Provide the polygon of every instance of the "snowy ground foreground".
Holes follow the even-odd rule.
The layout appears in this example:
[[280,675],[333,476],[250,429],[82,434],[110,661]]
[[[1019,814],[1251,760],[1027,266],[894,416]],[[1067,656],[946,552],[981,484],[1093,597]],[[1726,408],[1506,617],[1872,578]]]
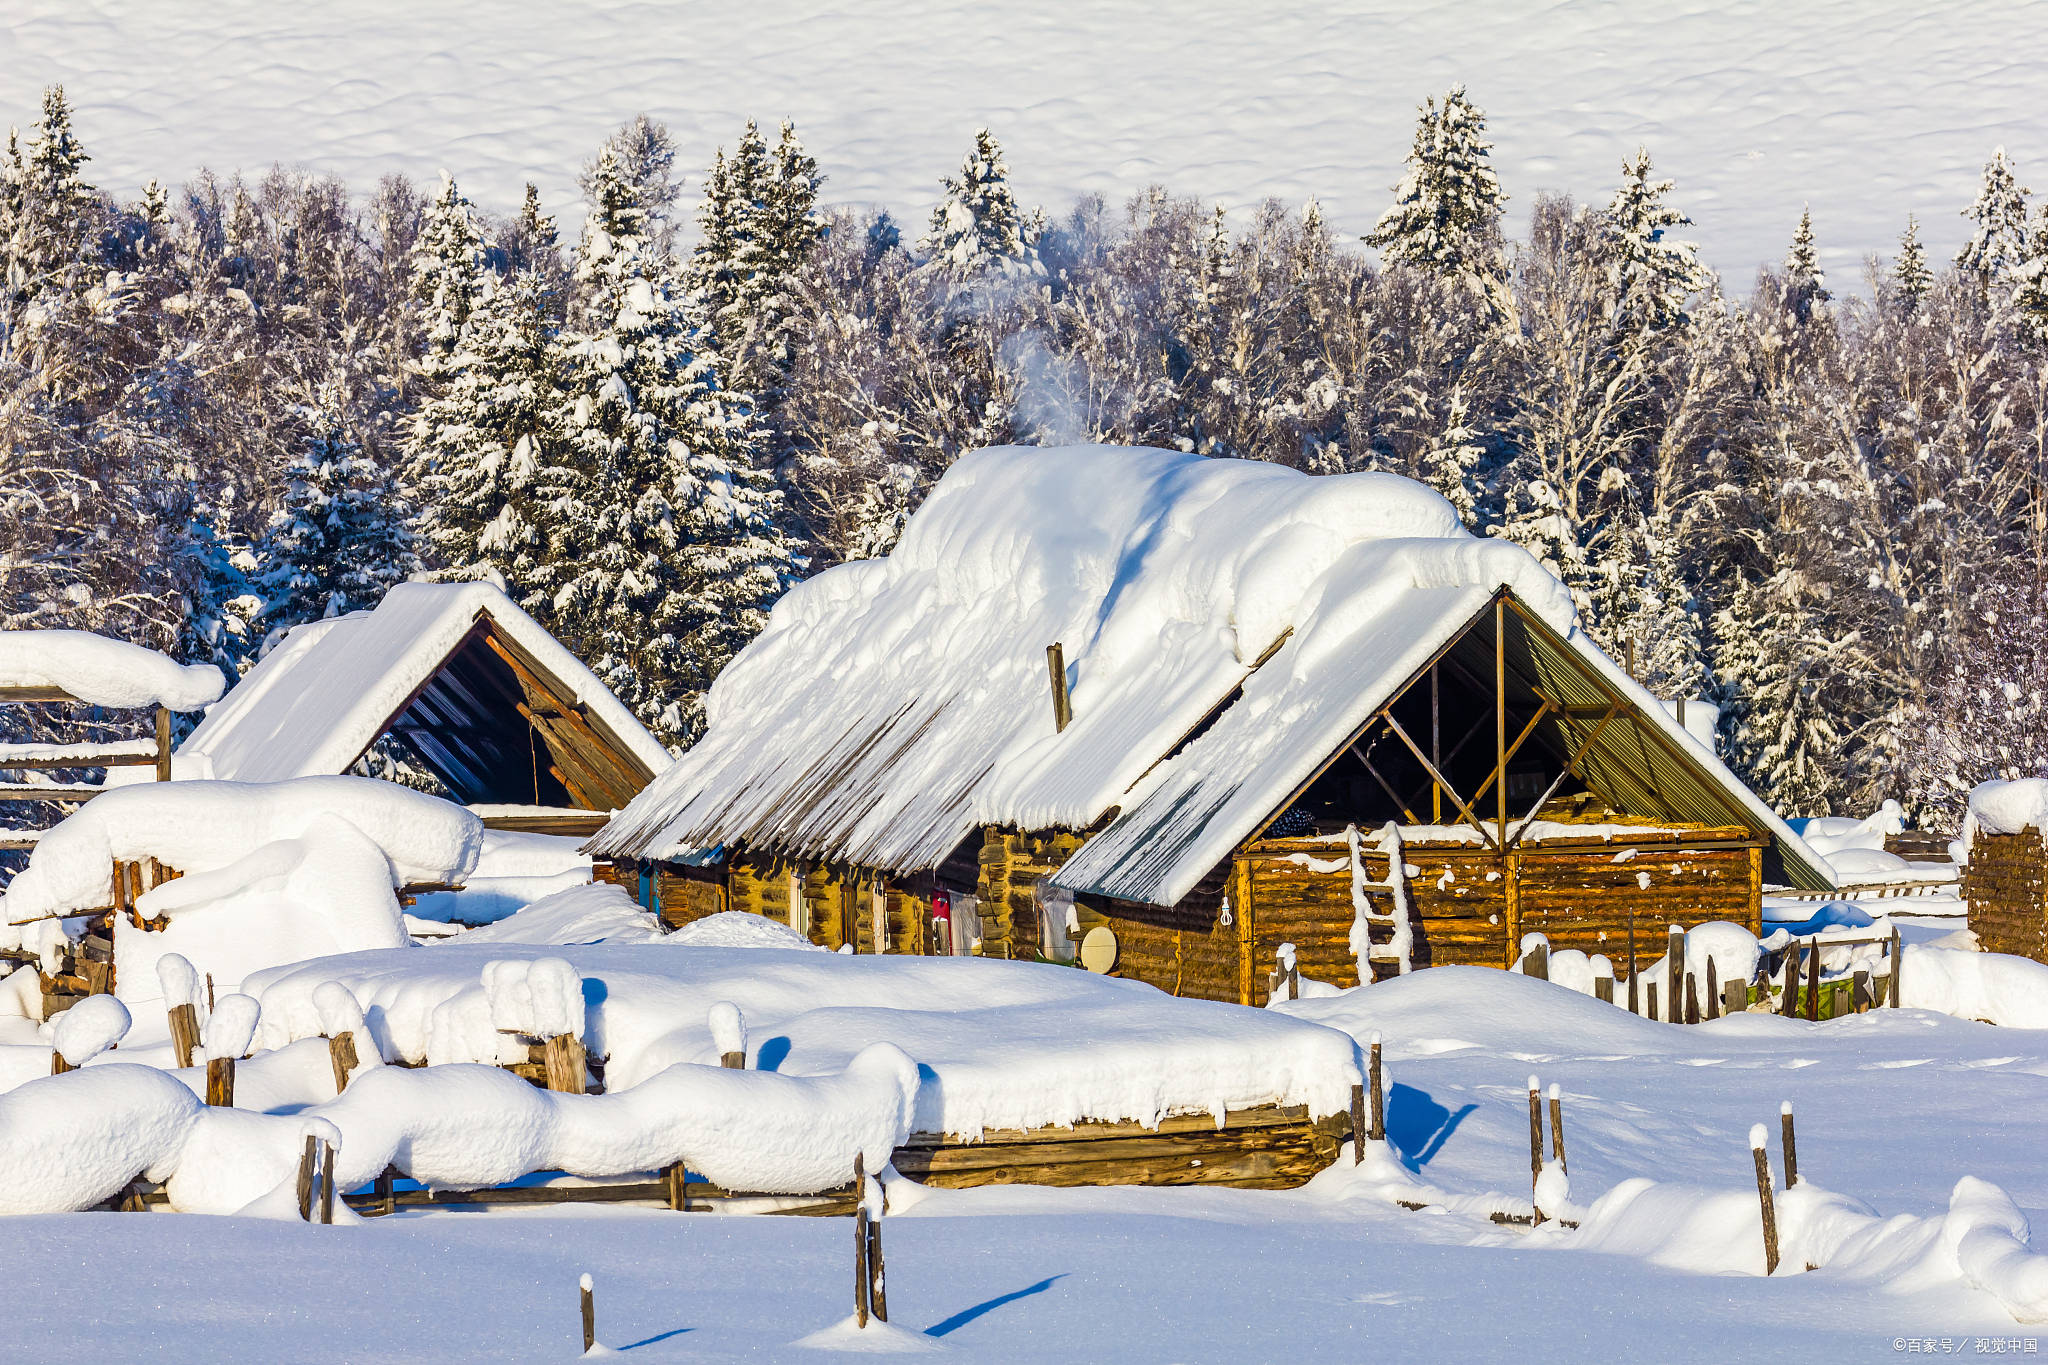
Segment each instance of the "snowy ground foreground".
[[[1759,1256],[1739,1222],[1670,1238],[1654,1227],[1634,1255],[1579,1249],[1579,1235],[1506,1231],[1469,1214],[1404,1212],[1361,1190],[1343,1168],[1302,1192],[999,1189],[933,1193],[886,1224],[892,1318],[959,1361],[1343,1361],[1363,1359],[1702,1360],[1889,1357],[1895,1337],[2042,1337],[1953,1276],[1873,1284],[1866,1263],[1762,1280],[1744,1258]],[[1446,968],[1296,1010],[1387,1036],[1393,1152],[1417,1180],[1455,1193],[1527,1198],[1526,1075],[1562,1084],[1575,1202],[1636,1176],[1709,1189],[1752,1218],[1754,1192],[1746,1130],[1773,1118],[1783,1098],[1797,1105],[1802,1171],[1821,1187],[1865,1201],[1883,1215],[1939,1216],[1965,1173],[2002,1185],[2037,1226],[2048,1227],[2048,1173],[2037,1157],[2048,1131],[2048,1036],[1903,1010],[1818,1026],[1760,1017],[1685,1028],[1647,1023],[1541,982]],[[576,1276],[595,1276],[600,1339],[643,1360],[791,1360],[815,1358],[791,1345],[846,1316],[850,1230],[844,1219],[749,1218],[595,1209],[542,1214],[433,1212],[331,1229],[252,1219],[73,1214],[9,1221],[9,1231],[40,1254],[17,1262],[6,1340],[24,1358],[190,1359],[198,1348],[218,1357],[563,1361],[577,1354]],[[95,1277],[90,1314],[75,1297],[79,1267],[100,1265],[118,1235],[121,1273]]]
[[448,167],[483,205],[509,212],[530,177],[556,208],[575,198],[573,172],[607,130],[642,109],[669,122],[695,175],[747,118],[795,117],[828,175],[830,200],[883,203],[917,226],[981,122],[1000,133],[1022,194],[1059,212],[1081,191],[1119,199],[1153,181],[1243,208],[1270,194],[1296,205],[1316,193],[1340,230],[1362,233],[1387,201],[1420,99],[1462,79],[1492,120],[1502,178],[1519,215],[1541,188],[1605,199],[1625,154],[1646,143],[1696,222],[1707,258],[1743,288],[1755,263],[1782,256],[1803,202],[1811,203],[1826,265],[1844,285],[1864,252],[1891,250],[1908,211],[1920,213],[1933,252],[1954,250],[1983,160],[2003,142],[2038,188],[2048,181],[2048,112],[2037,97],[2048,49],[2048,8],[2015,2],[1914,5],[1897,0],[1818,0],[1796,5],[1517,0],[1442,5],[1274,3],[1249,20],[1239,6],[1094,6],[1067,0],[1022,9],[981,0],[900,0],[884,8],[773,0],[718,17],[714,6],[338,1],[315,7],[238,0],[167,5],[135,0],[14,0],[0,38],[0,106],[11,121],[30,122],[43,84],[65,83],[99,183],[129,195],[151,174],[172,183],[198,167],[261,169],[278,160],[342,174],[361,191],[394,168],[424,179]]

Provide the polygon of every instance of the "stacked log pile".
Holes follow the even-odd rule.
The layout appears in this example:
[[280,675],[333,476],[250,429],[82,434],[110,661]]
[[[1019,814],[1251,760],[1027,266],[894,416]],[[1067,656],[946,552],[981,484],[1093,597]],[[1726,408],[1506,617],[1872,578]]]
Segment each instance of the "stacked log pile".
[[1970,927],[1983,950],[2027,957],[2048,963],[2048,848],[2040,832],[2030,827],[2014,835],[1976,835],[1961,885]]

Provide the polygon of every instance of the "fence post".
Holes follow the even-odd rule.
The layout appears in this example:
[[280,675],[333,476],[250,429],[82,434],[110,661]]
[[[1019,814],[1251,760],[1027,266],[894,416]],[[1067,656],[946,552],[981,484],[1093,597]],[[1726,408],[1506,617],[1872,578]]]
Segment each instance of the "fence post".
[[1774,1274],[1779,1262],[1779,1252],[1772,1183],[1766,1152],[1767,1141],[1765,1128],[1761,1123],[1752,1126],[1750,1137],[1760,1200],[1767,1275]]
[[1536,1201],[1536,1194],[1543,1168],[1542,1102],[1538,1077],[1532,1074],[1528,1080],[1529,1121],[1531,1164],[1533,1225],[1542,1223],[1545,1219],[1543,1211]]
[[1678,1023],[1683,1021],[1680,987],[1686,974],[1685,963],[1685,932],[1680,926],[1670,925],[1667,931],[1667,955],[1666,991],[1669,1022]]
[[1563,1134],[1561,1090],[1557,1083],[1552,1083],[1548,1089],[1548,1100],[1552,1137],[1552,1152],[1562,1171],[1569,1173]]
[[1719,1017],[1721,1002],[1716,960],[1710,955],[1706,965],[1705,1008],[1705,1017],[1710,1021]]
[[1781,1103],[1781,1132],[1786,1185],[1789,1190],[1798,1182],[1798,1175],[1793,1105],[1787,1100]]
[[335,1164],[338,1153],[337,1147],[323,1140],[321,1146],[323,1159],[320,1192],[320,1224],[332,1225],[336,1193],[336,1177]]
[[1376,1032],[1371,1037],[1369,1051],[1370,1096],[1371,1104],[1371,1121],[1370,1138],[1375,1141],[1383,1141],[1385,1137],[1385,1100],[1383,1082],[1382,1048],[1380,1035]]
[[319,1139],[313,1133],[308,1133],[305,1138],[297,1180],[297,1203],[301,1221],[312,1222],[315,1164],[317,1160]]
[[1890,941],[1890,974],[1887,989],[1889,1007],[1898,1008],[1901,1004],[1901,978],[1903,961],[1901,935],[1899,928],[1895,925],[1891,930]]
[[869,1319],[871,1284],[869,1266],[868,1214],[865,1197],[864,1154],[857,1153],[855,1158],[854,1181],[856,1208],[854,1221],[855,1263],[855,1314],[857,1326],[864,1329]]
[[579,1282],[584,1351],[587,1355],[593,1349],[596,1339],[593,1281],[589,1273],[582,1273]]
[[1354,1165],[1362,1164],[1363,1159],[1366,1129],[1366,1116],[1365,1085],[1362,1081],[1351,1086],[1350,1114],[1354,1153]]
[[1808,962],[1808,983],[1807,1017],[1810,1022],[1819,1022],[1819,998],[1822,967],[1822,949],[1816,936]]

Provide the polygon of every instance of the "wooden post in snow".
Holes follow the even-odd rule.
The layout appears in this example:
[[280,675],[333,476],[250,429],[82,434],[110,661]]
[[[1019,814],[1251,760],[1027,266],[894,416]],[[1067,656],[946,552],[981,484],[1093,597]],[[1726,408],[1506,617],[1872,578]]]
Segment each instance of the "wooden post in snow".
[[1685,997],[1684,1022],[1691,1025],[1699,1024],[1701,1016],[1698,995],[1696,975],[1688,971],[1685,975]]
[[337,1097],[344,1091],[351,1072],[357,1065],[359,1061],[352,1030],[328,1039],[331,1066]]
[[1632,908],[1629,912],[1627,936],[1627,951],[1628,988],[1627,997],[1628,1009],[1633,1014],[1639,1013],[1638,963],[1637,959],[1635,925],[1635,913]]
[[1367,1130],[1366,1117],[1365,1084],[1361,1082],[1351,1086],[1350,1117],[1354,1151],[1354,1166],[1362,1163]]
[[155,770],[157,782],[170,781],[172,776],[171,747],[171,713],[166,707],[158,706],[155,717],[155,734],[157,749]]
[[1383,1141],[1385,1137],[1385,1098],[1383,1084],[1382,1047],[1380,1035],[1376,1031],[1371,1037],[1369,1047],[1369,1067],[1371,1118],[1370,1138],[1374,1141]]
[[1748,983],[1732,979],[1723,985],[1724,998],[1722,1008],[1724,1014],[1733,1015],[1746,1012],[1748,1008]]
[[1563,1171],[1568,1173],[1568,1168],[1563,1133],[1561,1091],[1559,1084],[1552,1083],[1548,1090],[1548,1101],[1552,1140],[1552,1153]]
[[1665,980],[1669,1022],[1678,1023],[1683,1021],[1681,988],[1685,975],[1685,935],[1681,926],[1671,925],[1667,931],[1667,969]]
[[1760,1201],[1767,1275],[1774,1274],[1779,1262],[1779,1252],[1772,1183],[1766,1152],[1767,1140],[1764,1125],[1758,1124],[1752,1127],[1750,1136]]
[[1046,653],[1051,686],[1056,733],[1061,732],[1071,723],[1072,713],[1062,643],[1056,642],[1047,647]]
[[315,1165],[317,1157],[319,1139],[309,1132],[305,1138],[297,1179],[297,1201],[301,1221],[312,1222]]
[[196,1008],[191,1002],[171,1006],[168,1012],[169,1031],[179,1069],[190,1068],[193,1064],[195,1051],[199,1044],[200,1032]]
[[1656,1021],[1659,1017],[1658,984],[1653,981],[1646,984],[1646,1017]]
[[1710,1021],[1719,1017],[1721,1000],[1716,960],[1710,955],[1706,965],[1705,1008],[1705,1017]]
[[1798,1174],[1793,1105],[1787,1100],[1781,1103],[1781,1132],[1785,1182],[1788,1190],[1798,1182]]
[[1816,1023],[1819,1019],[1819,1000],[1822,965],[1822,951],[1817,937],[1812,946],[1808,961],[1808,993],[1806,1007],[1807,1020]]
[[580,1303],[584,1349],[586,1355],[593,1349],[596,1340],[595,1325],[594,1292],[592,1277],[586,1271],[579,1278]]
[[1786,1019],[1796,1017],[1798,985],[1803,946],[1795,940],[1787,955],[1784,994],[1781,1003],[1781,1012]]
[[1536,1201],[1536,1193],[1543,1168],[1543,1118],[1539,1079],[1533,1073],[1528,1080],[1528,1097],[1531,1164],[1533,1225],[1546,1221],[1543,1211]]
[[208,1059],[206,1070],[206,1104],[213,1107],[232,1108],[234,1104],[235,1082],[235,1059],[231,1057],[216,1057]]
[[586,1051],[581,1039],[571,1034],[562,1034],[547,1038],[544,1043],[543,1058],[548,1090],[562,1093],[586,1094]]
[[336,1194],[336,1174],[335,1165],[338,1153],[337,1147],[323,1140],[320,1145],[322,1157],[322,1172],[320,1184],[320,1224],[332,1225]]
[[1887,1002],[1890,1007],[1897,1008],[1901,1005],[1902,944],[1900,929],[1895,925],[1891,930],[1889,947],[1890,959],[1890,972],[1887,987]]
[[865,1328],[870,1314],[870,1297],[871,1288],[867,1226],[869,1217],[865,1199],[864,1155],[857,1153],[855,1158],[854,1185],[856,1204],[854,1223],[855,1263],[855,1314],[857,1327]]

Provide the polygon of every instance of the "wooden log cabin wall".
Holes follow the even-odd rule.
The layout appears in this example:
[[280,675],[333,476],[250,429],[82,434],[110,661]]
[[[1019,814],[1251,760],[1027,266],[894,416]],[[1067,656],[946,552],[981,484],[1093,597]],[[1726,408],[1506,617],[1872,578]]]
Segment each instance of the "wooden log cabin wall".
[[2048,844],[2037,829],[2029,828],[2012,835],[1977,835],[1972,842],[1961,888],[1967,907],[1967,922],[1983,951],[2012,954],[2048,963]]

